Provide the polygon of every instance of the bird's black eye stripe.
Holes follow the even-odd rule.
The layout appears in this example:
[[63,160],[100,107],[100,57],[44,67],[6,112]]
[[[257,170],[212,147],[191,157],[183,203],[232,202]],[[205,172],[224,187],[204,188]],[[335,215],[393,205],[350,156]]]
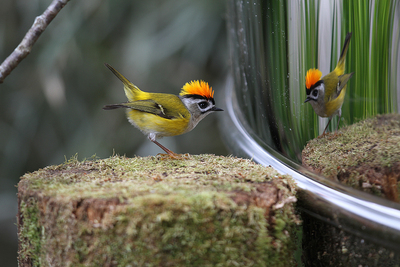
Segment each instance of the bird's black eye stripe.
[[189,94],[191,95],[187,95],[181,96],[179,97],[186,98],[201,99],[207,100],[211,100],[212,104],[215,105],[215,102],[213,98],[207,98],[203,96],[199,95]]
[[320,80],[318,81],[313,85],[309,88],[311,89],[305,89],[307,90],[307,94],[313,93],[310,91],[314,89],[315,88],[316,88],[322,84],[324,83],[322,82],[324,81]]

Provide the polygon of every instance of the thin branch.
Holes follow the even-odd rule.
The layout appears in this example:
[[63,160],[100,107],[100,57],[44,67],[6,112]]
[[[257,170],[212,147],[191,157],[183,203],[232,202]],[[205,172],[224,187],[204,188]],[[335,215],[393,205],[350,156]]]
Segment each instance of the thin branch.
[[30,53],[33,46],[41,34],[47,27],[54,18],[67,3],[70,0],[54,0],[41,16],[37,16],[32,26],[16,49],[8,56],[0,66],[0,83],[3,83],[4,80],[21,61]]

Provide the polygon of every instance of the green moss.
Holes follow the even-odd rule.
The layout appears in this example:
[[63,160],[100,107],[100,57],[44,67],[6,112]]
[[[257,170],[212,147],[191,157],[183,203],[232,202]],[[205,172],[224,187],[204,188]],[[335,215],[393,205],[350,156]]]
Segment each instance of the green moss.
[[[184,202],[181,196],[170,196],[166,197],[148,196],[138,198],[132,205],[141,207],[141,209],[131,208],[126,209],[117,214],[118,220],[114,227],[109,230],[111,235],[119,237],[115,249],[120,253],[114,254],[115,260],[122,266],[131,263],[133,257],[125,257],[126,252],[135,254],[134,261],[145,262],[153,257],[151,264],[158,267],[164,262],[168,262],[181,265],[199,264],[204,265],[212,265],[219,262],[235,261],[240,262],[250,261],[249,252],[245,245],[252,245],[258,236],[257,231],[259,227],[257,221],[252,225],[248,225],[248,213],[235,209],[235,204],[230,200],[216,194],[203,194],[190,196]],[[98,247],[104,247],[109,241],[106,237],[97,241]],[[257,217],[263,217],[262,209],[252,209]],[[101,262],[102,258],[96,258],[90,261]],[[148,209],[152,209],[152,213],[148,215]],[[265,250],[271,247],[265,246]],[[219,205],[224,206],[221,210]],[[101,237],[110,236],[106,234]]]
[[[388,198],[397,201],[400,196],[400,191],[397,190],[398,185],[394,185],[395,191],[393,188],[393,183],[400,182],[400,114],[386,114],[365,120],[342,129],[336,134],[329,134],[323,137],[311,140],[302,152],[303,164],[311,169],[316,171],[329,178],[340,181],[350,186],[379,195],[384,195]],[[394,177],[389,177],[390,172]]]
[[36,201],[32,198],[28,198],[27,202],[21,201],[19,209],[24,218],[23,217],[24,222],[23,226],[19,230],[19,236],[23,238],[23,240],[20,239],[20,243],[19,256],[21,259],[30,258],[33,266],[40,266],[41,260],[42,234],[42,228],[39,222],[39,210]]
[[[108,265],[129,266],[220,266],[234,265],[245,266],[294,266],[293,254],[296,247],[295,232],[300,221],[294,212],[295,186],[290,177],[279,175],[274,169],[256,164],[248,160],[231,157],[218,157],[210,155],[199,155],[183,160],[163,159],[159,157],[129,158],[115,156],[104,160],[96,159],[81,162],[75,157],[58,166],[51,166],[23,176],[18,186],[22,199],[34,198],[40,205],[21,203],[20,212],[24,215],[21,230],[19,240],[27,244],[27,248],[19,254],[34,259],[35,265],[98,266]],[[260,187],[274,189],[276,199],[262,196]]]
[[176,192],[182,190],[193,190],[199,187],[214,190],[238,190],[251,191],[252,186],[250,182],[262,182],[279,175],[275,170],[257,165],[247,160],[229,157],[210,157],[204,156],[192,156],[187,160],[164,160],[157,157],[139,158],[112,157],[108,159],[82,162],[73,160],[57,166],[51,166],[23,176],[24,181],[29,181],[30,189],[40,189],[50,196],[74,198],[79,197],[101,197],[105,198],[115,196],[117,191],[120,198],[131,196],[131,193],[142,194],[150,191],[155,192]]

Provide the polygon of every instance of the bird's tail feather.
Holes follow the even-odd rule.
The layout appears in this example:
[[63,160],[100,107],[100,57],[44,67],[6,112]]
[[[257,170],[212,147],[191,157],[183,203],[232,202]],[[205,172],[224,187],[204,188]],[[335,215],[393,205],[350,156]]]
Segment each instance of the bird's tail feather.
[[124,85],[124,89],[126,96],[127,97],[129,101],[135,101],[136,99],[136,95],[142,92],[138,87],[133,84],[109,64],[105,63],[105,66],[109,68],[113,73],[115,75],[121,80]]
[[350,39],[351,39],[352,34],[351,32],[347,34],[345,39],[343,48],[337,65],[335,69],[335,71],[337,74],[339,76],[343,74],[345,69],[345,61],[348,48]]

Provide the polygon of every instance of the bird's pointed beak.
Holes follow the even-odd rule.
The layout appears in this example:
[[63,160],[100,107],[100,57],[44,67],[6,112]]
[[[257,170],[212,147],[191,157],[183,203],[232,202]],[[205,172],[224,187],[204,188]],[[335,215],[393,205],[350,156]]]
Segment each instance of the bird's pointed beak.
[[225,111],[222,109],[214,106],[211,110],[214,111]]
[[303,102],[305,103],[311,100],[311,98],[307,97],[305,101]]

